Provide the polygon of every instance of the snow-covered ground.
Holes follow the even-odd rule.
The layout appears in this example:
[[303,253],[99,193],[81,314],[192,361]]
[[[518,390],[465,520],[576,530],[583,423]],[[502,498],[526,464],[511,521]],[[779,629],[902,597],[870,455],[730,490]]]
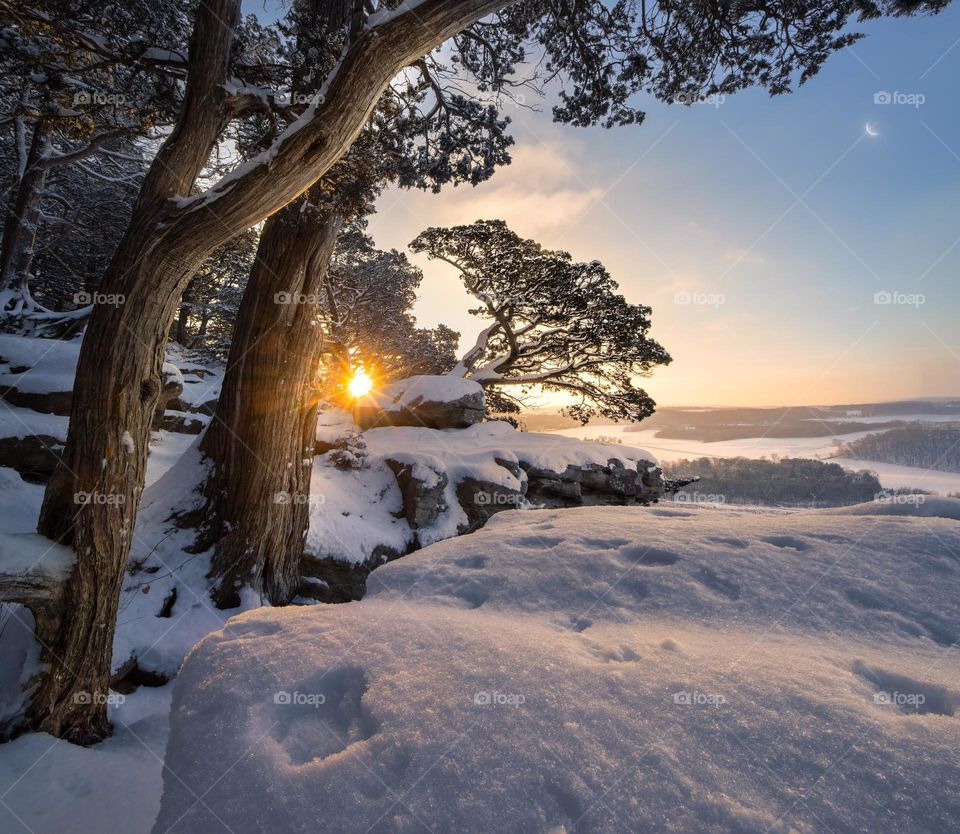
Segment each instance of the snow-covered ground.
[[[643,831],[786,832],[948,831],[959,810],[960,682],[953,643],[960,633],[960,501],[945,499],[814,512],[670,507],[504,512],[477,534],[440,543],[372,573],[368,598],[357,604],[253,612],[231,620],[211,608],[204,589],[205,559],[173,564],[178,544],[159,540],[161,508],[185,480],[175,468],[152,489],[137,534],[177,569],[181,599],[175,619],[158,620],[165,570],[145,595],[134,586],[121,615],[118,655],[135,642],[156,642],[149,665],[174,664],[206,632],[217,632],[194,652],[175,699],[173,745],[165,755],[171,686],[138,690],[111,705],[117,735],[89,751],[37,734],[0,746],[0,831],[147,834],[158,811],[164,760],[168,795],[157,831],[312,832],[320,819],[330,831],[436,831]],[[0,488],[4,533],[29,532],[43,491],[8,472]]]
[[[626,444],[640,446],[651,451],[664,461],[705,456],[710,457],[737,457],[756,458],[777,456],[827,459],[853,470],[868,469],[876,472],[883,487],[893,489],[904,487],[925,489],[946,494],[960,492],[960,473],[941,472],[880,462],[837,457],[836,438],[830,437],[775,438],[771,437],[744,438],[725,441],[705,442],[684,438],[665,438],[656,436],[657,428],[630,432],[628,424],[583,427],[559,430],[551,433],[588,440],[604,437],[616,438]],[[944,415],[915,415],[907,417],[883,418],[883,420],[898,419],[944,422]],[[877,429],[842,435],[842,441],[847,442],[877,433]],[[873,418],[856,418],[856,422],[878,422]]]
[[[957,639],[960,634],[960,502],[942,499],[811,512],[677,506],[505,512],[475,535],[437,544],[370,574],[368,597],[358,604],[233,613],[214,610],[207,594],[208,554],[187,554],[192,532],[171,528],[170,508],[185,507],[202,473],[194,435],[155,432],[132,556],[143,568],[125,582],[115,645],[115,668],[135,653],[143,669],[172,675],[201,638],[176,689],[172,746],[166,753],[174,684],[111,696],[115,736],[93,749],[80,749],[44,735],[27,735],[0,747],[0,831],[145,834],[149,831],[404,831],[515,831],[784,832],[948,832],[960,816]],[[370,466],[344,473],[318,459],[311,491],[311,548],[361,557],[390,529],[400,549],[411,537],[385,457],[425,463],[454,477],[465,467],[513,488],[516,477],[496,459],[555,468],[612,456],[634,466],[648,448],[663,459],[701,455],[830,455],[830,438],[750,440],[715,443],[666,440],[614,426],[519,436],[501,424],[454,432],[390,428],[366,432]],[[69,391],[77,345],[0,337],[0,381],[34,393]],[[0,467],[0,555],[11,538],[33,531],[44,489]],[[6,437],[38,432],[64,437],[67,418],[1,405],[0,432]],[[196,409],[217,396],[221,374],[173,354],[184,375],[183,408]],[[15,617],[1,621],[0,667],[29,667],[35,646]],[[925,483],[885,480],[880,466],[851,460],[850,467],[879,469],[885,485],[960,491],[960,476],[933,472]],[[448,511],[422,541],[454,534],[459,518],[451,493]],[[351,422],[327,413],[319,437],[333,441]],[[15,681],[0,680],[0,710],[20,696]],[[624,446],[579,444],[573,438],[622,436]],[[157,614],[176,591],[172,617]]]
[[[154,832],[410,832],[422,830],[472,832],[642,831],[647,832],[949,832],[960,817],[960,666],[953,645],[960,635],[960,524],[954,519],[884,515],[914,510],[907,505],[869,505],[855,512],[653,508],[601,508],[503,513],[472,536],[442,542],[373,573],[368,598],[346,606],[258,610],[236,618],[193,650],[175,686],[163,801]],[[941,500],[927,509],[960,518],[960,501]]]

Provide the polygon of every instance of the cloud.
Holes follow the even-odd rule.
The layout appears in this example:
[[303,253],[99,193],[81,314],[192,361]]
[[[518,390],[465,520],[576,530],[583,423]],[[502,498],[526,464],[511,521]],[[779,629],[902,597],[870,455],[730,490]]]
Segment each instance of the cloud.
[[469,200],[459,201],[448,215],[448,222],[458,223],[471,223],[479,219],[503,219],[515,231],[523,236],[535,238],[545,232],[564,229],[576,223],[584,213],[592,209],[603,192],[598,188],[583,190],[564,188],[553,190],[532,190],[519,184],[512,184],[487,192],[479,192]]

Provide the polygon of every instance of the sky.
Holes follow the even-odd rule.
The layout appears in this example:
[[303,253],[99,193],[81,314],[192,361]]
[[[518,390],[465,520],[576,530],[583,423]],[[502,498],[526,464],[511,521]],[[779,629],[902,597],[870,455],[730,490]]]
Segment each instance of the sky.
[[[642,125],[605,130],[552,124],[548,106],[538,113],[513,106],[514,162],[482,186],[449,188],[438,195],[391,189],[380,200],[369,228],[379,246],[403,249],[423,228],[501,217],[518,233],[583,260],[599,259],[608,267],[628,300],[653,306],[653,334],[674,357],[671,366],[658,369],[643,385],[661,405],[747,405],[830,404],[960,394],[960,111],[955,81],[960,77],[960,4],[937,16],[865,24],[866,39],[829,59],[819,75],[791,94],[774,98],[757,89],[689,108],[640,100],[647,117]],[[468,348],[483,325],[466,312],[471,303],[451,267],[410,254],[426,275],[415,311],[423,327],[442,322],[460,331]]]

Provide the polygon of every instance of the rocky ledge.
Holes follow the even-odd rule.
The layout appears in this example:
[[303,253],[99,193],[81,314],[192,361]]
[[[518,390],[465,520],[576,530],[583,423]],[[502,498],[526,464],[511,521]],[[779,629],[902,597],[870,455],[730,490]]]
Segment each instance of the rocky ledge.
[[[311,525],[307,541],[302,596],[331,603],[362,598],[369,573],[378,566],[440,540],[479,529],[497,512],[543,507],[572,507],[581,505],[655,503],[664,493],[662,473],[655,457],[641,449],[609,444],[586,442],[556,434],[519,432],[504,422],[488,422],[461,429],[431,429],[407,427],[380,427],[362,433],[365,455],[362,467],[344,472],[335,467],[335,452],[320,453],[315,462],[311,492]],[[330,436],[344,429],[333,414],[323,414],[319,435],[324,450],[336,446]],[[376,500],[358,502],[365,494]]]

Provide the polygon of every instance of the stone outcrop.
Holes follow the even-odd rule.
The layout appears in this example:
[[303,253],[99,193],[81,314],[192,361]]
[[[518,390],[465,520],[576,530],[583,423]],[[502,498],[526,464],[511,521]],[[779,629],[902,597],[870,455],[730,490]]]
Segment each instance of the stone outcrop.
[[[602,504],[624,505],[654,503],[665,494],[661,468],[627,447],[617,448],[617,457],[611,457],[611,447],[564,438],[515,432],[511,429],[484,424],[467,431],[429,433],[408,428],[375,430],[364,435],[372,452],[367,473],[382,467],[391,472],[400,496],[400,508],[393,516],[406,520],[410,533],[404,548],[377,546],[368,558],[356,562],[330,554],[305,556],[300,595],[326,602],[345,602],[362,598],[370,572],[381,565],[444,537],[469,533],[483,527],[496,512],[543,507],[555,508]],[[552,463],[565,458],[579,461],[551,468],[544,461]],[[554,446],[566,445],[563,454],[550,455]],[[385,447],[404,450],[377,455]]]
[[388,458],[384,461],[394,474],[401,492],[404,516],[412,530],[418,530],[432,526],[447,509],[444,493],[448,484],[448,475],[444,472],[438,472],[424,463],[402,461]]
[[527,496],[531,504],[553,507],[605,504],[652,503],[664,494],[662,475],[660,469],[639,464],[634,468],[628,468],[619,460],[612,458],[605,464],[567,465],[563,471],[555,471],[537,466],[527,466],[526,471],[529,485]]
[[483,390],[479,384],[462,378],[441,376],[414,376],[384,387],[358,402],[356,409],[356,419],[362,429],[389,426],[406,426],[436,429],[465,428],[482,421],[485,411]]
[[48,435],[39,434],[20,437],[0,437],[0,466],[12,468],[18,472],[24,480],[34,483],[45,483],[52,475],[64,446],[63,441]]

